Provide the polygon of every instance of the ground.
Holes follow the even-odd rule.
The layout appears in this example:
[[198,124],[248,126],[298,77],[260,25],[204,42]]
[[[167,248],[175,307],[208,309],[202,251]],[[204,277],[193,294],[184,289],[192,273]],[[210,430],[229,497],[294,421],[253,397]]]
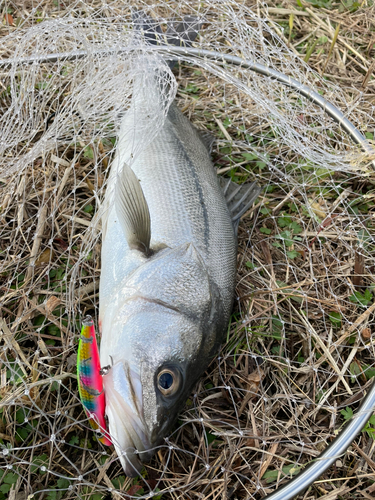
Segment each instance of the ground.
[[[172,437],[138,479],[126,479],[112,449],[101,447],[89,426],[78,398],[75,370],[80,318],[88,312],[97,318],[98,286],[100,275],[100,233],[84,233],[95,219],[116,139],[106,130],[102,140],[92,140],[79,115],[73,111],[74,124],[57,137],[56,147],[40,153],[20,175],[9,171],[12,159],[24,157],[54,120],[59,120],[58,105],[72,94],[73,78],[65,88],[62,82],[74,66],[57,63],[58,71],[41,70],[25,94],[39,91],[32,107],[6,115],[18,90],[10,87],[10,73],[5,67],[1,98],[1,129],[5,135],[15,115],[25,125],[23,138],[4,152],[0,173],[1,310],[0,441],[2,446],[0,498],[25,499],[25,493],[42,499],[81,498],[95,500],[154,494],[154,498],[260,499],[291,478],[321,453],[356,411],[375,374],[373,342],[375,279],[373,155],[362,153],[345,132],[315,106],[307,104],[297,93],[266,79],[228,68],[227,81],[202,61],[198,66],[182,61],[174,70],[178,84],[177,103],[199,129],[210,131],[216,138],[212,154],[219,175],[230,176],[235,182],[256,181],[264,188],[261,195],[239,226],[238,281],[235,306],[226,342],[187,402]],[[264,35],[253,40],[257,62],[268,62],[311,87],[339,107],[371,144],[374,139],[375,37],[373,2],[296,1],[255,5],[245,2],[263,21],[245,15],[239,2],[227,2],[225,14],[214,2],[208,8],[207,25],[203,25],[208,47],[231,47],[237,55],[252,57],[251,36],[244,26],[225,24],[234,11]],[[374,498],[375,417],[367,425],[348,451],[298,499]],[[42,26],[44,20],[63,17],[74,2],[4,1],[0,8],[2,37],[29,25]],[[82,2],[72,11],[77,19],[100,14],[107,19],[124,8],[123,2]],[[161,4],[155,7],[158,16],[169,9],[190,12],[188,2]],[[1,59],[13,56],[18,44],[3,44]],[[78,142],[65,139],[74,130],[83,130]],[[29,142],[25,139],[28,125],[38,131]],[[223,23],[223,32],[210,29],[210,22]],[[246,82],[252,93],[241,90],[238,82]],[[60,90],[54,99],[49,81]],[[285,44],[297,58],[286,55]],[[21,70],[13,81],[23,81]],[[75,44],[67,36],[66,47]],[[85,75],[76,71],[77,81]],[[236,29],[244,38],[235,38]]]

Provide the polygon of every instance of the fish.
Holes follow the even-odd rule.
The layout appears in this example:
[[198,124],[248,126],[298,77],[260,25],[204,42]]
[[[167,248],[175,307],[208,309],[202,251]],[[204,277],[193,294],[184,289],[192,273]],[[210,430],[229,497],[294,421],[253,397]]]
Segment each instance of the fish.
[[[239,186],[226,179],[221,186],[211,159],[212,137],[203,136],[173,103],[169,107],[165,120],[150,142],[143,133],[142,120],[146,121],[155,103],[161,99],[157,76],[147,75],[134,82],[134,91],[130,107],[123,117],[103,203],[101,269],[99,297],[100,363],[105,369],[103,384],[105,395],[105,410],[110,436],[126,475],[132,478],[140,473],[143,463],[148,462],[171,430],[192,389],[218,351],[227,330],[232,308],[236,280],[237,232],[239,220],[259,195],[260,188],[254,183]],[[196,35],[196,20],[187,19],[169,31],[169,42],[189,44]],[[143,36],[148,33],[148,42],[156,43],[161,32],[152,20],[138,13],[137,19]]]
[[98,434],[98,441],[105,445],[110,446],[112,443],[108,434],[107,424],[105,418],[105,396],[103,386],[103,380],[99,358],[99,352],[97,344],[94,323],[91,316],[86,316],[83,321],[79,342],[77,358],[77,376],[79,393],[81,401],[91,426]]

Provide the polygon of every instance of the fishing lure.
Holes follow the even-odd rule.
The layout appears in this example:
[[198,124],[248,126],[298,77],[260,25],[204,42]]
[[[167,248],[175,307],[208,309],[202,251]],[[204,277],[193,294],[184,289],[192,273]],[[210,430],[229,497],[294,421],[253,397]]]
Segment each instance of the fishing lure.
[[81,401],[91,426],[96,431],[100,431],[103,435],[97,439],[103,444],[108,446],[112,444],[108,436],[107,425],[105,419],[105,396],[103,388],[102,371],[100,367],[99,353],[96,338],[94,324],[91,316],[87,316],[83,319],[78,349],[77,364],[77,374],[79,393]]

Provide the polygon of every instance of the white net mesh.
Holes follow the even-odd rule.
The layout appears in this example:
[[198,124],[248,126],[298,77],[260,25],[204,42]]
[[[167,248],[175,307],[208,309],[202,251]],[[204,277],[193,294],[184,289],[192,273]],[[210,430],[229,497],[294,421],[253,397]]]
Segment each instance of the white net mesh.
[[[239,182],[256,180],[264,189],[255,207],[243,219],[239,229],[238,297],[226,342],[182,412],[175,430],[138,479],[126,479],[113,448],[103,448],[89,427],[79,400],[75,373],[77,344],[81,319],[88,313],[97,319],[100,270],[100,223],[98,218],[121,119],[131,100],[134,80],[157,69],[165,97],[144,133],[151,141],[176,93],[175,83],[160,54],[150,49],[132,29],[131,9],[142,9],[164,28],[170,19],[179,20],[186,14],[196,16],[204,22],[194,47],[233,54],[272,67],[315,89],[338,108],[370,139],[375,112],[354,89],[350,95],[322,78],[301,61],[270,28],[267,21],[242,4],[216,1],[147,3],[139,0],[131,2],[28,2],[8,2],[13,18],[20,21],[1,40],[1,59],[12,59],[1,71],[0,164],[1,200],[0,225],[1,329],[0,499],[11,493],[39,498],[127,498],[134,496],[168,498],[260,498],[286,478],[290,478],[323,450],[364,394],[363,389],[375,372],[372,326],[374,315],[374,176],[370,156],[364,153],[338,124],[314,104],[275,80],[218,61],[182,55],[174,72],[178,84],[177,104],[197,127],[215,134],[213,159],[219,173]],[[82,51],[87,55],[75,60],[24,63],[24,58]],[[361,435],[361,447],[369,452],[374,448],[371,423]],[[342,458],[336,462],[336,478],[350,474],[349,462]]]

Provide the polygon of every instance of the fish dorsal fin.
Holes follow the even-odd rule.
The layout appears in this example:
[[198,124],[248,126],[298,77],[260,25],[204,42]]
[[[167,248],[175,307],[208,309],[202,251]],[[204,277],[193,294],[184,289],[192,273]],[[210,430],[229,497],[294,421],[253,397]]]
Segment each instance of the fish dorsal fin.
[[131,168],[125,163],[116,180],[115,193],[115,207],[118,218],[125,235],[128,244],[130,248],[139,250],[148,256],[151,236],[151,223],[149,210],[140,182]]
[[240,218],[242,217],[259,195],[261,188],[255,183],[247,183],[239,185],[228,179],[221,177],[218,179],[223,190],[227,205],[232,216],[232,222],[236,230],[237,230]]

